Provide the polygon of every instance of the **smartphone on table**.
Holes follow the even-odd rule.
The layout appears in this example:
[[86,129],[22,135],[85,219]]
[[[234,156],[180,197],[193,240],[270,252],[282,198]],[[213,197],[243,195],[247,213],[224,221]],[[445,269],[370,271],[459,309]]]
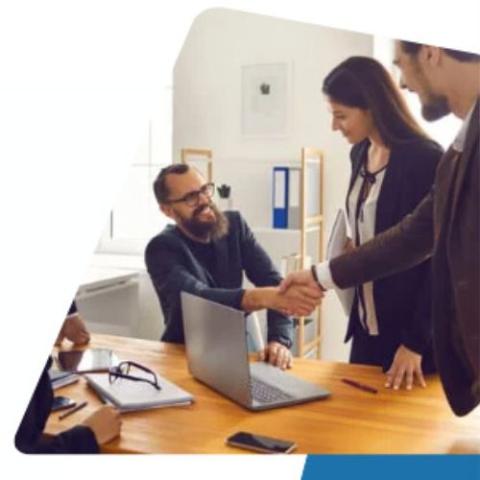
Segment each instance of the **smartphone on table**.
[[227,445],[263,453],[290,453],[295,450],[297,446],[295,442],[268,437],[246,432],[238,432],[228,437],[226,441]]
[[75,406],[76,402],[73,400],[67,397],[63,396],[55,396],[53,399],[51,410],[53,412],[61,410],[68,409]]

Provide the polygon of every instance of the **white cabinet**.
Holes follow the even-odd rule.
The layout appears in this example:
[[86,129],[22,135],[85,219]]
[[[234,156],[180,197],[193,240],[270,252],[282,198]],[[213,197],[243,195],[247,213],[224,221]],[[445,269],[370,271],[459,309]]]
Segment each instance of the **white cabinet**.
[[81,288],[77,294],[76,299],[78,309],[82,317],[85,321],[90,331],[94,333],[101,333],[132,337],[135,327],[138,322],[138,282],[132,279],[121,281],[113,280],[100,287],[90,288],[88,286]]
[[164,329],[163,318],[156,293],[144,265],[143,256],[137,255],[114,255],[98,254],[93,257],[91,266],[76,295],[78,310],[92,332],[155,340],[159,340]]
[[138,282],[136,273],[96,268],[91,268],[86,279],[77,292],[76,301],[80,314],[87,324],[90,331],[94,333],[102,333],[126,336],[132,336],[138,321]]

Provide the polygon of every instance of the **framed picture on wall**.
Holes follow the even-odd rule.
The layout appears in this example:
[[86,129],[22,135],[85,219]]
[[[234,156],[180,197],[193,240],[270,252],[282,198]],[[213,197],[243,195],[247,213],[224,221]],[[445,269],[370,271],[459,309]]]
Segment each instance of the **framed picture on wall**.
[[278,63],[247,65],[242,67],[242,118],[241,127],[243,136],[282,136],[288,134],[289,117],[288,119],[290,98],[289,63]]

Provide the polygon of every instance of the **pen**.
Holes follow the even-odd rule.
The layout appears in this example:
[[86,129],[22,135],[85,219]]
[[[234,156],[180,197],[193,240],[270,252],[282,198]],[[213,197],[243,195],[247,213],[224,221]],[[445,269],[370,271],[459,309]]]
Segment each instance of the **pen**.
[[367,392],[377,394],[378,390],[372,387],[358,382],[353,380],[342,378],[342,382],[351,386]]
[[86,406],[88,402],[86,401],[83,402],[79,404],[75,407],[60,415],[59,418],[61,420],[80,410]]

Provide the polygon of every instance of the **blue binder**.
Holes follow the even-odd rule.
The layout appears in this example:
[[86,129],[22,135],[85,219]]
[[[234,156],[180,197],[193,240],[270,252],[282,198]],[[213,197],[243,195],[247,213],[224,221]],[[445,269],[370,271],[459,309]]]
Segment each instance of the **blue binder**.
[[288,228],[288,206],[289,176],[288,167],[274,167],[273,172],[273,196],[272,200],[273,206],[273,228],[285,229]]

